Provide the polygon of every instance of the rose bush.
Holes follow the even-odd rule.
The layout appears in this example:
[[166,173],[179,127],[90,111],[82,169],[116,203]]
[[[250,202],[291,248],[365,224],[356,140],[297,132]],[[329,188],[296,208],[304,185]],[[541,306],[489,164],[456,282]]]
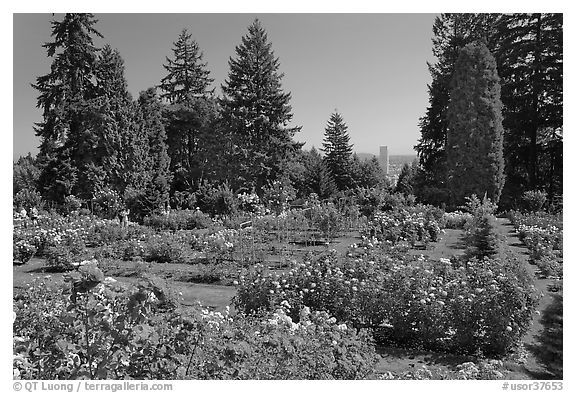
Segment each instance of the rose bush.
[[160,280],[144,281],[133,287],[105,277],[93,262],[83,266],[68,278],[69,287],[64,297],[60,288],[49,287],[44,280],[37,281],[28,288],[16,292],[14,297],[15,317],[13,324],[14,340],[14,375],[21,379],[279,379],[351,379],[364,378],[371,373],[377,358],[369,337],[334,321],[328,314],[301,309],[299,322],[293,322],[286,312],[291,306],[286,303],[273,312],[256,316],[245,316],[209,311],[199,306],[182,310],[175,298]]
[[[517,260],[499,259],[470,260],[460,259],[432,261],[422,256],[411,258],[385,243],[365,249],[363,257],[337,257],[332,254],[294,264],[287,273],[266,273],[264,266],[258,265],[240,278],[235,304],[238,309],[249,314],[272,310],[285,300],[297,309],[304,306],[328,312],[340,321],[349,323],[356,328],[371,328],[377,341],[394,345],[469,354],[477,352],[498,356],[504,355],[517,344],[529,325],[536,303],[535,290],[527,270]],[[297,321],[298,315],[294,312],[290,316]]]

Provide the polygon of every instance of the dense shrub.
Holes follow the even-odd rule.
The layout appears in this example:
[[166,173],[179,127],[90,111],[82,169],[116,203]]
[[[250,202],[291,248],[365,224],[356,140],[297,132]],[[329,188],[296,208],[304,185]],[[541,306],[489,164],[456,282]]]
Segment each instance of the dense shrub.
[[61,208],[62,214],[66,215],[78,212],[82,206],[83,201],[79,198],[73,195],[69,195],[64,198],[64,202]]
[[449,212],[445,213],[444,214],[443,220],[445,228],[452,229],[464,229],[467,223],[471,222],[473,218],[472,214],[464,212],[458,211],[453,212]]
[[13,244],[13,261],[23,264],[27,262],[36,254],[37,250],[35,246],[25,239],[14,239]]
[[86,250],[83,242],[74,242],[72,243],[62,243],[48,248],[45,252],[46,264],[51,270],[60,272],[72,270],[82,262]]
[[156,235],[150,237],[146,242],[145,260],[150,262],[165,263],[186,263],[186,248],[184,244],[175,237],[167,235]]
[[28,212],[34,207],[40,209],[44,207],[44,203],[39,192],[26,188],[17,192],[13,199],[14,206],[26,209]]
[[144,218],[144,225],[146,225],[161,230],[186,230],[207,228],[211,226],[213,222],[209,215],[199,210],[173,210],[168,214],[157,214]]
[[284,181],[276,180],[262,188],[262,200],[267,208],[278,214],[289,208],[290,204],[296,197],[296,193],[294,189],[288,181]]
[[389,211],[376,213],[370,221],[364,231],[364,235],[382,240],[389,241],[395,244],[402,241],[406,241],[413,246],[418,242],[428,243],[437,241],[441,232],[441,227],[435,216],[443,217],[443,213],[438,214],[435,208],[428,210],[422,206],[408,208],[396,209]]
[[481,259],[485,257],[491,257],[495,255],[499,252],[502,239],[502,235],[498,233],[496,226],[496,218],[490,214],[484,213],[478,216],[474,216],[472,220],[468,222],[465,227],[465,241],[467,246],[466,253],[467,256]]
[[176,191],[172,197],[171,200],[172,205],[178,210],[195,209],[197,201],[196,194],[185,191]]
[[522,207],[524,211],[531,212],[537,212],[542,210],[546,204],[547,200],[547,196],[546,192],[537,190],[535,191],[527,191],[522,194],[521,201]]
[[104,189],[96,192],[92,200],[92,207],[93,213],[103,218],[112,219],[116,218],[124,207],[120,195],[116,191],[108,189]]
[[199,207],[201,211],[214,215],[230,215],[236,213],[238,209],[238,200],[235,195],[227,184],[216,186],[204,182],[195,193],[197,201],[197,207]]
[[562,216],[545,213],[541,212],[524,214],[512,211],[507,214],[518,232],[519,238],[528,248],[530,261],[538,266],[542,275],[546,277],[555,276],[563,276],[562,259],[563,261],[563,243]]
[[[362,258],[337,258],[330,256],[295,264],[290,271],[280,274],[266,274],[262,266],[258,266],[240,279],[235,305],[245,313],[256,313],[262,310],[272,310],[285,300],[297,309],[307,306],[314,310],[325,310],[342,322],[349,322],[357,328],[371,328],[381,343],[469,354],[480,352],[493,356],[502,356],[519,343],[522,336],[529,326],[536,303],[535,294],[530,275],[517,260],[445,260],[438,262],[430,261],[423,257],[411,259],[398,255],[390,257],[383,253],[387,246],[371,241],[372,246]],[[292,312],[291,317],[296,320],[299,316]]]

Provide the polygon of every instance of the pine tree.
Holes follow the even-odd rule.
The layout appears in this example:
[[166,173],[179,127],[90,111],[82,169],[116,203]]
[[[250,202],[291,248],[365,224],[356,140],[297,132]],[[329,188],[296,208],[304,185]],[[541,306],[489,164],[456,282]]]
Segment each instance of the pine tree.
[[284,163],[300,145],[291,140],[300,127],[287,127],[292,117],[289,101],[291,97],[289,93],[284,93],[281,86],[283,74],[279,73],[279,60],[275,56],[265,31],[260,22],[256,19],[248,29],[248,34],[242,38],[242,43],[236,47],[236,58],[230,58],[229,62],[230,70],[228,78],[222,87],[223,95],[220,101],[223,126],[225,133],[221,141],[227,154],[224,158],[228,165],[226,176],[233,188],[260,189],[266,184],[282,177],[281,170],[285,167]]
[[353,188],[355,185],[351,174],[352,168],[352,146],[349,142],[350,138],[347,132],[347,127],[342,117],[338,112],[334,112],[331,116],[326,127],[322,150],[325,154],[324,159],[326,165],[333,177],[335,184],[340,191],[348,188]]
[[497,73],[495,60],[483,40],[469,44],[461,51],[455,67],[450,94],[451,98],[448,110],[447,160],[448,164],[448,183],[454,205],[463,203],[464,198],[473,194],[486,195],[496,204],[499,200],[504,183],[503,136],[499,78]]
[[563,14],[512,14],[500,16],[497,25],[496,54],[499,72],[502,79],[502,95],[505,136],[505,149],[507,182],[504,191],[510,205],[528,189],[546,189],[551,200],[555,195],[562,195],[563,94]]
[[160,95],[171,103],[185,103],[196,97],[204,97],[214,92],[208,88],[214,80],[209,77],[210,73],[206,68],[207,64],[202,62],[203,54],[200,50],[197,42],[192,39],[192,35],[185,29],[183,29],[176,42],[173,43],[173,59],[166,58],[167,63],[163,66],[168,73],[161,81],[160,87],[164,93]]
[[98,49],[93,45],[93,36],[103,37],[94,27],[97,22],[92,14],[75,14],[69,13],[61,22],[52,21],[52,36],[54,40],[43,45],[47,50],[48,56],[54,58],[50,73],[37,78],[36,83],[32,85],[39,93],[36,106],[42,109],[43,121],[36,125],[36,134],[41,138],[39,161],[43,168],[43,172],[39,180],[41,190],[45,197],[61,202],[65,196],[60,192],[72,192],[77,181],[78,163],[82,161],[86,140],[89,136],[85,124],[88,101],[95,97],[96,93],[94,83]]

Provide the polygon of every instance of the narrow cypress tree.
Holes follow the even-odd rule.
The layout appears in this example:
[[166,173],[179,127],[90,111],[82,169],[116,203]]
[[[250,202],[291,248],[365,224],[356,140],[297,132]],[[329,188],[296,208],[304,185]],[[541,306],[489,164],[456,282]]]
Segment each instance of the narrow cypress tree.
[[167,152],[166,135],[164,128],[162,116],[162,105],[157,96],[154,88],[150,88],[145,91],[141,92],[138,101],[138,115],[140,126],[140,134],[142,138],[148,146],[148,157],[146,157],[146,182],[143,196],[140,198],[141,212],[144,215],[160,210],[166,205],[169,199],[170,182],[172,177],[169,170],[170,164],[170,159]]
[[415,191],[419,199],[432,203],[448,202],[442,198],[446,194],[447,168],[446,146],[448,123],[447,114],[450,97],[450,84],[459,52],[465,45],[478,39],[490,36],[496,15],[492,14],[452,13],[445,13],[435,19],[432,29],[434,35],[432,39],[433,45],[432,50],[437,62],[427,65],[432,78],[432,83],[428,86],[429,104],[425,114],[420,120],[419,125],[421,136],[415,148],[418,153],[421,169],[420,173],[421,183]]
[[447,155],[448,163],[448,182],[453,204],[460,204],[464,202],[464,198],[473,194],[480,195],[487,195],[494,203],[498,202],[504,184],[503,135],[499,79],[494,58],[483,41],[477,41],[466,46],[460,53],[455,69],[451,85],[451,99],[448,111]]
[[347,132],[347,127],[342,117],[338,112],[334,112],[331,116],[326,127],[322,150],[325,154],[324,159],[326,165],[333,177],[337,188],[341,190],[354,187],[354,182],[351,174],[352,168],[352,146],[349,142],[350,138]]
[[236,58],[229,59],[230,73],[222,88],[224,94],[220,101],[223,126],[225,133],[222,140],[226,153],[227,177],[233,187],[260,190],[262,186],[281,177],[284,164],[291,156],[294,150],[302,146],[291,140],[295,133],[299,131],[301,127],[287,127],[292,117],[290,104],[290,93],[284,93],[281,86],[282,74],[278,71],[280,66],[279,61],[275,56],[265,31],[260,22],[256,19],[248,29],[248,34],[242,38],[242,44],[236,47]]

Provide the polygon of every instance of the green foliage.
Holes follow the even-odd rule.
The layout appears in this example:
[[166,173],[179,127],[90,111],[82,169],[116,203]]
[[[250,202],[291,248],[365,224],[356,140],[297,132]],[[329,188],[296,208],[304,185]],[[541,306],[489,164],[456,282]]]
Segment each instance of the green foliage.
[[162,97],[166,99],[171,103],[183,103],[195,96],[209,94],[208,87],[214,80],[209,77],[210,73],[206,68],[207,64],[202,62],[203,55],[196,41],[192,39],[192,35],[188,33],[187,29],[183,29],[179,36],[177,41],[173,43],[173,58],[166,58],[167,64],[162,65],[168,74],[162,79],[160,87],[163,91]]
[[432,51],[438,61],[433,64],[427,64],[433,81],[428,87],[429,99],[429,105],[424,116],[420,120],[421,137],[415,147],[418,153],[420,165],[422,169],[422,178],[416,194],[421,201],[438,205],[444,202],[448,202],[447,191],[447,164],[446,145],[448,130],[448,108],[450,101],[450,83],[459,54],[464,46],[476,40],[489,36],[495,18],[495,14],[445,13],[435,19],[432,29],[434,35],[432,39],[433,46]]
[[291,201],[295,200],[295,191],[289,182],[277,180],[268,184],[262,188],[262,199],[266,207],[278,214],[288,209]]
[[16,196],[19,192],[24,191],[21,195],[37,193],[38,182],[41,170],[39,168],[37,160],[28,153],[28,155],[19,157],[17,161],[13,165],[13,195]]
[[24,208],[28,211],[34,207],[39,208],[43,208],[44,202],[40,194],[36,190],[32,189],[21,189],[15,196],[14,194],[13,203],[14,206]]
[[17,237],[13,239],[13,261],[23,264],[27,263],[32,257],[36,254],[37,250],[35,246],[25,239]]
[[322,150],[324,154],[324,160],[338,190],[342,190],[355,187],[354,180],[352,177],[352,146],[349,142],[350,138],[347,132],[347,127],[342,117],[338,112],[334,112],[331,116],[327,124],[325,131]]
[[515,207],[523,192],[529,189],[545,188],[551,198],[562,194],[563,142],[562,114],[563,96],[563,14],[537,13],[511,14],[443,14],[434,21],[433,53],[439,60],[429,66],[433,81],[429,87],[429,106],[425,116],[420,120],[421,138],[416,148],[423,169],[422,192],[416,192],[420,200],[433,203],[446,187],[446,145],[448,129],[447,109],[451,99],[449,84],[460,52],[464,46],[478,39],[488,38],[488,48],[495,54],[502,86],[501,97],[503,105],[503,126],[507,131],[504,137],[505,172],[507,180],[502,192],[502,204],[508,208]]
[[337,236],[344,228],[344,224],[342,215],[332,203],[326,203],[313,206],[311,208],[306,214],[309,218],[312,226],[320,231],[325,239],[329,240]]
[[227,184],[216,185],[206,182],[197,189],[196,194],[197,206],[204,212],[214,215],[231,215],[238,211],[238,201],[235,195]]
[[119,194],[115,191],[110,189],[104,189],[96,192],[91,202],[93,212],[97,215],[104,218],[111,219],[118,217],[119,213],[123,208],[123,204]]
[[336,325],[327,313],[310,313],[304,308],[300,323],[294,323],[282,309],[255,317],[209,311],[195,305],[184,311],[162,281],[150,279],[139,282],[137,286],[128,286],[106,278],[94,264],[86,264],[67,279],[70,297],[63,297],[60,289],[48,287],[44,281],[35,282],[31,290],[18,291],[15,295],[14,348],[14,374],[21,379],[208,379],[365,379],[373,370],[377,357],[373,346],[365,332],[358,333],[344,325]]
[[172,177],[170,170],[170,160],[167,149],[167,139],[163,124],[162,113],[162,106],[158,99],[155,89],[149,89],[141,93],[138,102],[138,114],[141,120],[140,124],[142,129],[141,133],[146,139],[149,150],[145,169],[147,174],[147,182],[145,186],[145,203],[143,207],[142,215],[148,215],[152,213],[163,209],[168,205],[169,197],[170,184]]
[[[38,77],[33,87],[39,91],[37,106],[43,110],[43,122],[37,125],[36,133],[43,139],[39,155],[48,156],[55,152],[51,142],[63,142],[73,149],[73,145],[84,132],[82,119],[85,103],[94,96],[95,88],[93,82],[98,49],[93,46],[93,36],[103,37],[93,26],[97,22],[92,14],[81,14],[67,13],[62,21],[52,21],[52,36],[54,40],[43,45],[47,50],[48,56],[54,58],[49,74]],[[62,151],[57,153],[66,153]]]
[[520,240],[528,247],[530,261],[538,266],[542,276],[547,277],[563,277],[563,268],[562,264],[563,256],[563,240],[562,215],[554,215],[542,212],[530,213],[523,213],[511,211],[509,216],[518,234]]
[[219,114],[216,100],[208,96],[193,96],[181,102],[176,102],[165,107],[163,112],[168,148],[168,153],[170,157],[170,170],[173,175],[172,192],[193,192],[196,184],[204,179],[215,180],[224,180],[221,164],[216,158],[222,154],[221,138],[218,127]]
[[504,191],[507,196],[505,202],[508,207],[515,207],[515,203],[526,190],[544,189],[552,199],[555,195],[562,195],[563,169],[563,13],[517,13],[499,15],[494,39],[495,53],[498,63],[498,68],[502,83],[503,123],[506,133],[504,141],[507,179]]
[[388,180],[376,157],[374,157],[368,160],[360,160],[358,156],[355,153],[352,157],[352,166],[351,170],[353,175],[354,181],[357,187],[366,188],[388,187]]
[[396,186],[395,191],[407,195],[414,195],[415,191],[415,178],[418,172],[418,163],[419,162],[415,161],[410,165],[406,163],[404,164],[400,173],[398,179]]
[[467,247],[466,253],[467,257],[482,259],[485,257],[492,257],[498,253],[502,239],[502,235],[497,232],[494,214],[497,208],[485,195],[482,201],[475,194],[470,197],[466,198],[466,210],[472,214],[472,219],[467,221],[465,225],[465,240]]
[[185,247],[176,238],[169,236],[161,236],[159,237],[153,237],[149,239],[146,245],[146,251],[145,260],[150,262],[165,263],[186,263],[185,252]]
[[486,193],[489,198],[497,204],[504,182],[503,135],[499,79],[494,58],[484,43],[478,41],[467,45],[459,54],[451,84],[451,97],[448,113],[448,129],[446,150],[448,166],[448,182],[453,204],[457,205],[463,202],[464,198],[473,194],[482,195]]
[[546,204],[547,200],[547,196],[546,192],[537,190],[535,191],[527,191],[522,194],[521,200],[523,209],[528,212],[537,212],[543,209]]
[[198,210],[173,210],[166,214],[159,214],[153,215],[144,219],[144,224],[153,228],[163,230],[186,230],[207,228],[211,226],[213,223],[209,215]]
[[313,310],[325,310],[335,317],[337,323],[344,322],[358,328],[371,328],[376,339],[382,344],[464,354],[482,353],[488,356],[503,356],[519,344],[523,335],[530,326],[532,313],[536,306],[537,300],[530,274],[517,260],[470,260],[466,263],[456,260],[430,261],[423,257],[410,259],[403,250],[370,241],[350,250],[357,253],[347,258],[338,258],[328,255],[294,264],[290,270],[281,274],[265,272],[259,264],[240,280],[235,306],[246,313],[257,313],[263,310],[272,310],[285,302],[291,305],[290,317],[297,322],[299,316],[298,311],[306,306]]
[[249,190],[253,188],[258,192],[267,182],[279,179],[285,162],[300,145],[291,140],[300,127],[286,128],[292,117],[290,104],[290,94],[282,92],[281,83],[282,75],[279,71],[279,61],[274,54],[266,33],[260,22],[256,20],[248,27],[248,34],[242,38],[242,43],[236,47],[236,57],[229,60],[230,71],[227,79],[222,87],[223,96],[220,100],[224,136],[219,142],[224,148],[225,155],[218,158],[226,164],[227,177],[234,190],[241,186]]

